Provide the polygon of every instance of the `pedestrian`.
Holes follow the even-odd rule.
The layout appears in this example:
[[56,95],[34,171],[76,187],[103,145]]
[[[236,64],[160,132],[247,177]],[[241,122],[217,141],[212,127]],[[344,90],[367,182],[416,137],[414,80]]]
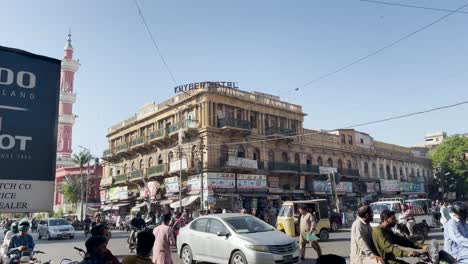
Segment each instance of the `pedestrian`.
[[163,223],[154,229],[153,233],[156,239],[154,244],[153,251],[153,264],[172,264],[171,248],[171,244],[174,244],[175,242],[172,229],[169,225],[172,217],[168,214],[163,214]]
[[[92,228],[90,232],[92,237],[102,237],[106,238],[107,242],[109,241],[111,237],[111,233],[109,228],[107,224],[97,224]],[[114,256],[110,250],[106,248],[106,250],[104,255],[107,264],[120,264],[119,260]]]
[[105,237],[101,236],[95,236],[91,237],[85,242],[86,250],[87,251],[83,261],[79,263],[81,264],[108,264],[107,260],[105,256],[107,249],[107,240]]
[[[305,259],[306,244],[308,243],[307,237],[307,233],[314,233],[316,223],[312,215],[308,212],[307,211],[305,205],[300,205],[299,209],[300,217],[300,236],[299,243],[301,251],[301,260]],[[310,242],[312,247],[317,253],[317,254],[319,258],[322,254],[321,249],[317,241],[308,241]]]
[[442,230],[444,230],[446,224],[451,218],[449,211],[449,203],[446,199],[445,201],[444,199],[443,204],[440,209],[441,218]]
[[247,210],[244,208],[243,207],[240,211],[241,214],[247,214]]
[[453,217],[446,223],[446,227],[444,231],[444,250],[446,251],[454,257],[455,257],[458,262],[464,264],[468,263],[468,224],[466,223],[467,217],[467,209],[466,205],[462,202],[455,202],[452,207]]
[[155,240],[155,236],[151,232],[147,231],[142,231],[137,234],[136,256],[129,256],[125,257],[122,261],[122,264],[151,264],[153,263],[150,257],[154,244]]
[[351,229],[351,243],[350,250],[351,248],[350,256],[351,264],[360,264],[383,263],[382,258],[377,254],[372,238],[372,227],[369,225],[373,218],[373,212],[371,206],[364,205],[359,208],[357,212],[358,215],[356,220],[353,223]]

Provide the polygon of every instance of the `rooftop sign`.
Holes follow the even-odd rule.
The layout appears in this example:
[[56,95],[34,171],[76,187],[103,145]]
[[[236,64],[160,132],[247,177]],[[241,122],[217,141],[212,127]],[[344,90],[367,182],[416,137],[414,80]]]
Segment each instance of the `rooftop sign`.
[[228,82],[224,81],[220,82],[212,82],[206,81],[208,82],[200,82],[192,83],[181,85],[174,87],[174,93],[184,92],[193,90],[202,89],[212,88],[221,87],[226,87],[231,88],[238,89],[238,83],[236,82]]

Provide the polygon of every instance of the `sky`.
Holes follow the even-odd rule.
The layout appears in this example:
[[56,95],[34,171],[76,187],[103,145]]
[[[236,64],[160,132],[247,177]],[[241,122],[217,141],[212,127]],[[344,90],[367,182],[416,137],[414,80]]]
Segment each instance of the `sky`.
[[[303,0],[293,1],[271,0],[256,0],[220,1],[216,0],[180,1],[138,0],[149,27],[178,84],[202,81],[236,81],[242,90],[277,94],[285,101],[301,105],[306,114],[304,127],[314,129],[332,129],[418,111],[468,100],[468,14],[454,14],[401,42],[342,71],[307,86],[305,84],[354,61],[444,16],[447,12],[384,5],[356,0]],[[75,92],[78,98],[73,111],[78,116],[74,128],[73,145],[76,152],[79,145],[90,148],[93,155],[101,155],[108,145],[106,138],[107,128],[132,116],[147,102],[160,102],[174,96],[174,83],[157,53],[143,24],[133,0],[43,0],[19,0],[11,1],[1,0],[0,11],[0,45],[17,48],[59,59],[63,57],[63,49],[69,29],[72,33],[75,58],[79,59],[81,66],[75,77]],[[407,146],[423,141],[424,134],[442,130],[450,134],[468,132],[468,104],[458,107],[389,122],[356,128],[368,133],[376,140]],[[447,9],[456,9],[467,3],[461,1],[387,0],[391,2]]]

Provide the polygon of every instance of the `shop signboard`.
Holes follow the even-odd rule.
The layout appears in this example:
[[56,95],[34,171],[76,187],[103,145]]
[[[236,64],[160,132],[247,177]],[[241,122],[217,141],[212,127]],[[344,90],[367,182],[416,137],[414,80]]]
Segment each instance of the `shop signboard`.
[[237,167],[254,169],[258,169],[258,161],[244,158],[234,157],[229,157],[229,158],[226,165],[232,167]]
[[426,191],[424,189],[424,183],[421,183],[417,182],[419,183],[414,183],[413,186],[413,192],[422,192]]
[[366,192],[369,193],[374,193],[376,192],[375,187],[375,183],[373,182],[366,182]]
[[331,193],[331,186],[325,181],[313,180],[313,191],[317,193]]
[[268,183],[270,188],[279,188],[279,177],[275,176],[269,176],[268,179]]
[[107,190],[101,190],[100,193],[100,200],[101,202],[105,202],[109,200],[108,194]]
[[110,176],[108,177],[102,177],[101,180],[100,185],[103,186],[108,186],[112,185],[112,177]]
[[337,168],[333,167],[326,167],[320,166],[319,169],[320,174],[326,174],[333,173],[337,173]]
[[187,170],[188,166],[188,162],[187,159],[183,158],[182,160],[178,160],[170,162],[169,167],[169,171],[170,173],[179,172],[181,169],[182,167],[182,170]]
[[57,145],[57,134],[64,131],[58,131],[58,109],[61,62],[58,60],[10,48],[0,47],[0,189],[0,213],[10,213],[21,212],[25,213],[53,211],[53,201],[55,185],[55,172]]
[[305,185],[306,177],[304,176],[300,176],[300,189],[303,190],[305,189]]
[[267,188],[267,184],[266,175],[248,174],[238,174],[237,177],[237,188],[241,189],[245,188],[248,189],[265,189]]
[[400,185],[398,180],[380,180],[381,190],[384,193],[395,192],[399,192],[400,190]]
[[[188,176],[188,184],[190,192],[199,192],[201,189],[201,175],[199,174],[196,175]],[[206,175],[203,180],[204,180],[203,184],[205,191],[207,188],[207,182]]]
[[209,189],[221,188],[226,189],[234,189],[235,187],[235,173],[204,173],[204,177],[208,178],[207,179],[207,185]]
[[120,187],[113,187],[108,190],[108,199],[111,201],[120,200],[124,200],[128,199],[128,193],[127,186],[124,186]]
[[167,194],[168,193],[174,193],[179,191],[179,180],[177,176],[176,177],[172,177],[166,178],[165,177],[164,182]]
[[352,182],[340,182],[340,183],[336,185],[336,191],[339,193],[352,193],[353,191],[353,187]]
[[412,192],[413,190],[413,183],[409,182],[402,182],[404,181],[400,182],[400,191],[405,192]]

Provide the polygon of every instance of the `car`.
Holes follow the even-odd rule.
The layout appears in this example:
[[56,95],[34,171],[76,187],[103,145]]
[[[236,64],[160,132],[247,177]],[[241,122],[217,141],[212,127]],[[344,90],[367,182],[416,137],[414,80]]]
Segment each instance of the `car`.
[[63,238],[67,237],[71,239],[74,239],[75,230],[73,226],[69,222],[62,218],[48,218],[50,219],[40,221],[38,227],[38,239],[44,238],[49,240],[55,238]]
[[254,264],[259,263],[276,263],[280,264],[295,263],[299,263],[300,252],[299,251],[299,246],[296,240],[271,226],[259,219],[253,216],[242,214],[225,213],[227,214],[217,214],[204,216],[197,218],[181,229],[177,239],[177,244],[178,254],[184,264],[190,264],[196,261],[216,263],[228,263],[232,264],[245,263]]

